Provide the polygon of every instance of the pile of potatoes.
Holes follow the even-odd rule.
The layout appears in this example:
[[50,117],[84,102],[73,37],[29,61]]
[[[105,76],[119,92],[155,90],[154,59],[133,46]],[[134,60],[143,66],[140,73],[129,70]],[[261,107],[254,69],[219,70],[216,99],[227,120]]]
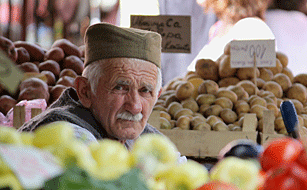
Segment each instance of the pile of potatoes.
[[49,49],[43,49],[39,44],[22,41],[18,41],[12,42],[10,39],[0,36],[0,47],[13,62],[24,72],[24,76],[19,86],[19,88],[15,94],[9,94],[0,84],[0,110],[4,115],[15,105],[22,100],[31,100],[40,98],[45,99],[48,105],[54,102],[67,87],[73,86],[74,80],[77,76],[82,74],[84,59],[84,45],[78,46],[66,39],[59,39],[55,41]]
[[185,77],[172,79],[168,84],[164,86],[162,94],[156,104],[154,110],[160,110],[160,129],[174,129],[217,131],[241,131],[243,122],[244,115],[248,113],[252,113],[256,114],[258,123],[257,130],[262,132],[263,126],[263,110],[273,110],[275,118],[275,132],[281,134],[287,134],[286,130],[279,108],[282,101],[290,99],[294,104],[298,115],[300,125],[307,130],[307,73],[294,76],[292,72],[287,68],[288,60],[287,56],[281,52],[276,52],[276,67],[258,68],[231,68],[230,63],[230,45],[228,44],[224,47],[224,52],[216,62],[210,59],[198,59],[195,66],[195,71],[190,71],[186,73]]

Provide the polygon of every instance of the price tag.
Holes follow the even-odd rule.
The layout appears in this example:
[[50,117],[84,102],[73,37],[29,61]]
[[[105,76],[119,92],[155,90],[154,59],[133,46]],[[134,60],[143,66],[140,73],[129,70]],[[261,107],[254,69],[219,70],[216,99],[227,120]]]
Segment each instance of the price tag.
[[173,53],[191,53],[191,16],[165,15],[154,16],[136,15],[131,15],[130,20],[131,26],[129,27],[135,28],[158,32],[162,37],[162,52]]
[[23,78],[23,72],[17,67],[15,65],[11,59],[7,57],[5,53],[1,50],[0,51],[0,81],[1,85],[7,89],[11,94],[14,94],[16,91],[22,78]]
[[43,187],[45,181],[63,173],[63,170],[58,164],[55,157],[50,153],[46,151],[41,150],[37,148],[25,146],[21,146],[1,144],[0,147],[0,155],[12,170],[18,178],[20,182],[24,189],[38,189]]
[[254,67],[255,61],[256,59],[256,67],[275,67],[276,65],[276,57],[275,44],[275,40],[234,40],[230,42],[230,52],[231,56],[230,57],[231,67],[234,68],[250,67]]

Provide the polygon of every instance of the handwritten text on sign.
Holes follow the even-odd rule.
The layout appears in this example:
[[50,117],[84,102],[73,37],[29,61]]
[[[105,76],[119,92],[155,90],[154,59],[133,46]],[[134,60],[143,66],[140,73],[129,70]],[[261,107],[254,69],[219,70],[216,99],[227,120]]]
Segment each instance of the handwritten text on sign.
[[162,52],[173,53],[191,53],[191,23],[190,25],[191,20],[190,16],[165,15],[153,16],[135,15],[131,15],[131,27],[141,29],[158,32],[162,37]]
[[254,61],[256,57],[256,67],[275,67],[276,65],[276,57],[275,44],[275,40],[234,40],[230,42],[231,66],[233,68],[250,67],[254,67]]
[[42,188],[46,180],[48,180],[56,176],[62,174],[63,170],[57,162],[55,157],[50,153],[33,147],[19,146],[0,144],[0,157],[2,157],[7,164],[12,170],[18,178],[22,186],[26,189],[38,189]]

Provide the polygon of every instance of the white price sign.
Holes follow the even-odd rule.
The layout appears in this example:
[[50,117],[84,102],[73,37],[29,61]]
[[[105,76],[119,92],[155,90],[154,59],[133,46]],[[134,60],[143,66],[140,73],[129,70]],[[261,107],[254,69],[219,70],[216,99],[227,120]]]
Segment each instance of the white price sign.
[[55,157],[51,153],[34,147],[0,144],[0,155],[16,175],[20,181],[21,185],[26,189],[38,189],[43,187],[45,181],[54,177],[61,174],[63,170],[57,162]]
[[276,56],[275,45],[275,41],[274,39],[272,40],[234,40],[230,42],[230,62],[232,68],[253,67],[255,66],[255,59],[256,61],[256,67],[275,67],[276,65]]

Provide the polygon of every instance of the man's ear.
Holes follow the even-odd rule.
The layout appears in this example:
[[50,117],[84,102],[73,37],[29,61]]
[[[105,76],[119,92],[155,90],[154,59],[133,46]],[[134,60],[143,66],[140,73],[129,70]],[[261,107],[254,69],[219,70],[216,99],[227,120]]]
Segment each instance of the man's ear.
[[81,76],[77,76],[79,77],[76,77],[74,82],[74,86],[77,92],[77,94],[81,102],[84,107],[89,108],[91,107],[91,88],[90,84],[87,79],[87,78]]
[[160,97],[162,92],[162,88],[160,88],[158,95],[157,99],[158,98]]

